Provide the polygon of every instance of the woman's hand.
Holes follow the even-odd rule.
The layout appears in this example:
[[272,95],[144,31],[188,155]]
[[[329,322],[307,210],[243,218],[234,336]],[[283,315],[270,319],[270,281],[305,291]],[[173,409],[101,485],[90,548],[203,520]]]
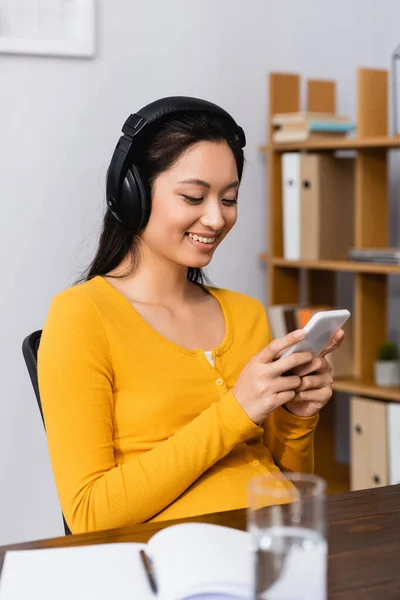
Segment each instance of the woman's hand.
[[328,344],[318,356],[323,357],[330,353],[334,350],[340,346],[344,339],[345,334],[343,330],[339,329]]
[[323,406],[329,401],[332,396],[332,387],[333,379],[331,366],[324,357],[335,349],[340,346],[344,338],[344,332],[340,329],[320,354],[309,363],[295,368],[293,372],[301,378],[301,384],[296,390],[295,398],[284,405],[293,414],[300,417],[308,417],[313,416],[320,411]]
[[234,395],[251,420],[258,424],[262,421],[272,412],[280,406],[291,401],[295,398],[295,391],[301,384],[300,375],[282,375],[288,371],[299,368],[312,362],[312,356],[310,352],[301,352],[276,360],[285,349],[302,339],[306,334],[301,330],[289,334],[285,337],[274,340],[259,353],[252,358],[243,369],[233,390]]
[[308,364],[295,369],[295,373],[301,378],[301,382],[299,386],[295,391],[295,395],[293,399],[285,404],[285,407],[293,414],[299,417],[308,417],[313,416],[320,411],[323,406],[329,401],[332,396],[332,386],[333,380],[331,367],[326,358],[320,357],[316,357]]

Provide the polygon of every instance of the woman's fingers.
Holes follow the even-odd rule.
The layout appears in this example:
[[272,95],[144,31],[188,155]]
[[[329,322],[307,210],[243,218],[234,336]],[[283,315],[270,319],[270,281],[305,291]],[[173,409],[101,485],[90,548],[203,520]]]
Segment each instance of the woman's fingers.
[[301,382],[296,390],[298,392],[308,390],[314,390],[322,388],[330,384],[329,383],[325,375],[315,374],[317,375],[311,375],[303,377],[300,380]]
[[340,346],[343,341],[345,335],[343,330],[339,329],[329,343],[321,352],[318,356],[323,357],[330,353],[334,350]]
[[293,399],[294,402],[315,402],[324,404],[328,402],[332,395],[332,387],[321,387],[323,388],[301,391],[296,391],[295,395]]
[[280,406],[281,406],[286,403],[291,401],[294,400],[296,393],[294,390],[289,390],[287,391],[278,392],[277,394],[277,398]]
[[303,366],[312,362],[312,354],[309,352],[296,352],[286,357],[280,358],[271,364],[269,373],[270,372],[272,376],[279,376],[283,374],[288,372],[292,372]]
[[294,374],[300,376],[298,377],[303,377],[309,374],[314,372],[319,371],[325,368],[326,359],[319,357],[314,357],[309,363],[299,366],[293,369]]
[[285,377],[278,377],[276,380],[276,389],[277,393],[284,391],[291,390],[297,390],[301,383],[300,377],[293,375]]
[[296,330],[281,338],[278,338],[274,340],[269,344],[259,353],[258,357],[259,361],[265,363],[269,363],[275,360],[278,356],[280,354],[288,348],[299,341],[304,338],[305,334],[303,330]]

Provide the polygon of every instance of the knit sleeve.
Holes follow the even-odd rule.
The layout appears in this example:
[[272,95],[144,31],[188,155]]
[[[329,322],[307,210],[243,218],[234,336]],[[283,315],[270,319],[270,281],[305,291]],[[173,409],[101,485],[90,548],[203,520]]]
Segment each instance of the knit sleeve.
[[[306,418],[297,417],[281,406],[273,412],[264,422],[264,444],[271,452],[276,463],[281,470],[295,472],[313,472],[314,468],[314,433],[318,420],[318,415]],[[263,308],[263,326],[265,329],[265,345],[268,345],[273,339],[271,333],[267,317]]]
[[318,420],[318,415],[306,418],[298,417],[281,407],[280,407],[269,416],[264,423],[264,443],[271,451],[275,461],[281,470],[293,472],[307,472],[312,473],[314,469],[314,433]]
[[111,353],[102,321],[93,302],[75,287],[54,297],[42,335],[38,359],[38,375],[51,463],[62,509],[67,522],[73,533],[114,528],[140,523],[152,517],[176,499],[211,466],[226,455],[238,444],[262,432],[249,418],[230,391],[168,439],[160,443],[156,447],[125,463],[117,465],[114,456],[113,430],[113,370]]

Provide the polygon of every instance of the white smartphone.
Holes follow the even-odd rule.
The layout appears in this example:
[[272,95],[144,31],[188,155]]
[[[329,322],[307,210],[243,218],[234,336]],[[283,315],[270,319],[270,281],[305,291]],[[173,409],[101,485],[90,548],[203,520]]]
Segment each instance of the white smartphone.
[[283,354],[281,358],[289,355],[295,352],[311,352],[313,356],[317,356],[327,345],[335,334],[344,324],[350,316],[350,311],[345,308],[340,310],[335,310],[321,311],[314,314],[307,323],[304,328],[306,335],[303,339],[289,347]]

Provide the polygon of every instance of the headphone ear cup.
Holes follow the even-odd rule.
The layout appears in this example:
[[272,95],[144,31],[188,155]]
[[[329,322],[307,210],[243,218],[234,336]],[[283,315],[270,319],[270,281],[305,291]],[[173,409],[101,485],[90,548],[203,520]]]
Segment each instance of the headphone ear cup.
[[150,212],[150,202],[138,170],[136,166],[132,165],[128,170],[121,186],[119,197],[119,212],[123,226],[133,232],[141,230],[147,223]]

